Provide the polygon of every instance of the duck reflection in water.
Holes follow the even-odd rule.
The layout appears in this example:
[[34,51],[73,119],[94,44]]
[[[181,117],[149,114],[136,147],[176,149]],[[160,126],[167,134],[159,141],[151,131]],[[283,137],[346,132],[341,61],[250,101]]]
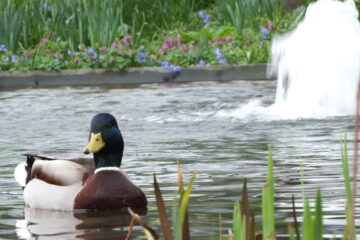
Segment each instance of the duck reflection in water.
[[[124,239],[127,235],[130,223],[132,218],[126,209],[113,211],[102,211],[98,212],[94,211],[73,211],[53,211],[41,209],[29,208],[25,208],[25,220],[19,220],[17,223],[17,227],[16,231],[19,239],[84,239],[88,240],[97,239]],[[147,212],[147,208],[140,208],[138,209],[131,209],[139,215],[145,215]],[[131,236],[134,237],[138,234],[142,235],[142,231],[134,231]]]

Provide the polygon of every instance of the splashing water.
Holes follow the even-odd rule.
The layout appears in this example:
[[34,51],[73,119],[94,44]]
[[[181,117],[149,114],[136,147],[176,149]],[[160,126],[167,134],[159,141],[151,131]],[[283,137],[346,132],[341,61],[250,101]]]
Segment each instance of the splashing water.
[[354,115],[356,94],[360,61],[360,26],[358,20],[358,14],[353,0],[342,2],[331,0],[320,0],[308,6],[304,20],[299,24],[295,30],[285,35],[275,37],[272,43],[272,54],[269,74],[278,74],[278,80],[275,104],[268,109],[277,114],[283,113],[291,118],[343,115]]

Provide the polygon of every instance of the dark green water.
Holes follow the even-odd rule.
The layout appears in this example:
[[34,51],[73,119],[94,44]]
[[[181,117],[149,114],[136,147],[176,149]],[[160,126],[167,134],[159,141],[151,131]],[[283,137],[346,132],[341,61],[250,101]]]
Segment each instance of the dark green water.
[[[314,200],[317,185],[321,187],[324,200],[326,234],[342,233],[344,224],[344,193],[339,142],[343,136],[345,123],[349,130],[348,139],[352,139],[353,117],[332,116],[308,119],[286,120],[270,111],[268,106],[274,102],[275,82],[249,82],[237,81],[226,83],[199,83],[184,85],[150,85],[133,88],[82,88],[32,89],[0,92],[0,238],[11,239],[123,239],[127,232],[128,216],[121,212],[80,214],[32,209],[25,209],[21,189],[13,178],[14,166],[24,160],[21,153],[31,153],[59,157],[73,157],[82,156],[81,149],[87,142],[90,120],[98,112],[110,112],[116,116],[125,140],[125,149],[122,169],[146,192],[149,202],[148,214],[142,217],[158,231],[159,227],[152,185],[153,174],[156,173],[167,204],[170,207],[177,185],[177,160],[181,161],[186,182],[194,171],[198,172],[189,205],[192,239],[207,239],[218,234],[218,216],[222,214],[224,234],[230,228],[233,203],[240,198],[243,179],[247,178],[253,209],[260,221],[261,188],[265,180],[267,167],[267,147],[272,145],[275,164],[275,182],[278,234],[285,233],[287,226],[284,222],[291,222],[290,207],[292,193],[298,199],[297,206],[301,208],[301,168],[304,173],[304,193]],[[137,227],[133,236],[143,237],[142,229]]]

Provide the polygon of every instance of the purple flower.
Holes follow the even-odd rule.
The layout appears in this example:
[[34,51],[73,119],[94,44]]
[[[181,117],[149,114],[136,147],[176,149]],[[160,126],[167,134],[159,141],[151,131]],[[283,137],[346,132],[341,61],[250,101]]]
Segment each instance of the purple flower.
[[227,64],[227,63],[226,59],[219,59],[219,64]]
[[205,61],[204,60],[201,60],[195,65],[199,67],[201,66],[204,66],[205,65]]
[[181,67],[180,66],[170,65],[170,69],[174,72],[180,72],[181,71]]
[[260,41],[259,44],[260,47],[264,46],[263,45],[263,41]]
[[11,55],[11,61],[12,63],[16,63],[17,59],[18,58],[14,55]]
[[222,55],[218,47],[217,49],[216,47],[215,52],[218,59],[222,58]]
[[9,57],[6,58],[2,61],[6,64],[10,63],[9,62]]
[[59,36],[56,38],[56,42],[62,41],[61,40],[61,38]]
[[122,40],[122,41],[125,46],[129,46],[131,43],[132,37],[129,35],[125,36]]
[[223,57],[222,53],[221,53],[219,48],[216,48],[215,51],[216,56],[219,62],[219,64],[227,64],[227,62],[225,58]]
[[276,25],[272,22],[268,22],[268,27],[269,31],[270,31],[274,30],[275,26]]
[[205,15],[203,11],[199,11],[198,14],[199,17],[201,18],[205,18]]
[[63,63],[64,65],[68,65],[69,63],[66,59]]
[[68,56],[72,56],[73,54],[71,50],[68,50],[67,53]]
[[94,49],[93,48],[89,48],[87,52],[87,54],[92,55],[96,54],[95,53]]
[[0,51],[5,51],[3,52],[7,51],[6,46],[5,44],[1,44],[0,47]]
[[227,36],[225,39],[226,43],[227,41],[228,43],[233,41],[233,38],[231,36]]
[[143,52],[139,52],[138,55],[138,63],[141,64],[142,64],[146,62],[145,58],[146,54]]
[[181,67],[180,66],[176,66],[171,64],[168,63],[170,62],[164,61],[163,60],[162,65],[166,70],[172,70],[174,72],[179,72],[181,71]]
[[97,55],[93,48],[89,48],[87,51],[86,55],[84,56],[87,58],[92,56],[92,57],[96,58],[97,56]]
[[264,36],[270,33],[269,29],[266,28],[261,26],[260,28],[261,34],[261,38],[262,38],[266,37]]
[[20,59],[22,62],[26,60],[25,59],[24,57],[20,57],[22,58]]
[[206,26],[210,25],[209,16],[210,15],[206,15],[205,19],[203,21],[204,26]]
[[166,69],[170,68],[169,67],[169,62],[165,61],[163,61],[161,65]]

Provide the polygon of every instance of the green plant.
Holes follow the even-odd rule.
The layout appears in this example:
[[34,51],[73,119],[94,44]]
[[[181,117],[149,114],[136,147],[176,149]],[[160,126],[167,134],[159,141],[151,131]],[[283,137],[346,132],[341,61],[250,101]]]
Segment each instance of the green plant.
[[267,239],[272,240],[270,239],[275,239],[276,233],[275,235],[274,208],[274,185],[273,166],[272,151],[270,147],[269,146],[268,163],[268,168],[267,181],[264,186],[262,192],[262,217],[263,235],[263,239]]

